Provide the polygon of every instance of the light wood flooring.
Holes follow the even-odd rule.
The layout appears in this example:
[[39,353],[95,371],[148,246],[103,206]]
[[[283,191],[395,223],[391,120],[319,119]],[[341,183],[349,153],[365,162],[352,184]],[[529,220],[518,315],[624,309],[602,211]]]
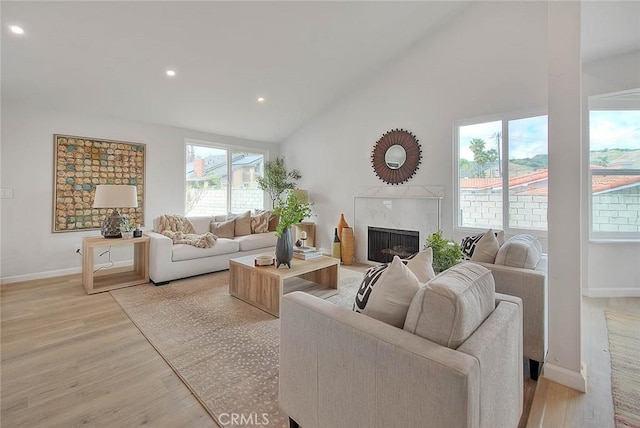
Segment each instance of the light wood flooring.
[[1,415],[0,423],[3,428],[18,427],[65,427],[85,425],[91,426],[126,427],[144,425],[163,427],[216,427],[215,422],[115,302],[109,293],[87,295],[81,284],[80,275],[62,277],[0,286],[1,310]]
[[585,394],[540,377],[527,424],[528,428],[549,427],[613,428],[615,424],[611,388],[611,372],[608,340],[604,310],[610,310],[640,314],[640,298],[594,298],[582,297],[583,360],[586,366],[587,380],[587,393]]
[[[89,296],[84,292],[79,275],[0,285],[1,337],[0,387],[1,391],[0,425],[6,427],[130,426],[145,425],[163,427],[216,427],[214,421],[191,393],[128,318],[107,292]],[[589,377],[589,393],[584,395],[543,379],[538,382],[527,427],[613,427],[613,414],[609,381],[608,346],[602,308],[607,305],[629,311],[633,308],[640,312],[640,299],[584,299],[585,330],[594,333],[585,335],[586,359]],[[536,384],[529,379],[524,383],[529,395],[533,394]]]

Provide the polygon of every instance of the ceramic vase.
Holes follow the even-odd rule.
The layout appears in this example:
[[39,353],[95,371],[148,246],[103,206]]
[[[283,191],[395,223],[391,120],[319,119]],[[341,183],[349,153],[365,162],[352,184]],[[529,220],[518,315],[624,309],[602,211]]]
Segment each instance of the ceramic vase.
[[293,257],[293,245],[291,229],[287,228],[283,230],[281,236],[277,238],[276,247],[276,269],[282,264],[290,268],[291,266],[291,261]]

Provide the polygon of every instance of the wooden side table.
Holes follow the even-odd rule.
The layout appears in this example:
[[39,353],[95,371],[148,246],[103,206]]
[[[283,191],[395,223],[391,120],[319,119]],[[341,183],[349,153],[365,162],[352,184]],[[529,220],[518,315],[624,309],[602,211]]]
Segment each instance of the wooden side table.
[[[106,239],[102,237],[85,237],[83,240],[83,249],[82,282],[85,289],[88,294],[92,294],[119,288],[142,284],[149,282],[149,239],[146,235],[141,237],[129,239]],[[132,269],[120,268],[105,269],[94,272],[94,249],[98,247],[109,247],[122,246],[124,245],[133,245],[134,251],[134,257]]]
[[311,222],[302,222],[294,225],[294,231],[293,242],[295,243],[300,236],[300,233],[304,231],[307,233],[307,239],[305,243],[306,247],[311,247],[315,246],[315,223]]

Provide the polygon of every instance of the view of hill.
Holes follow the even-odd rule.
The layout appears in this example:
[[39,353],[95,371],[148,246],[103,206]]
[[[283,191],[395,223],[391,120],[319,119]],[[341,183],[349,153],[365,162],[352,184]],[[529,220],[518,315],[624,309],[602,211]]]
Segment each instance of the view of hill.
[[[624,149],[607,149],[590,152],[590,164],[609,168],[632,169],[640,169],[640,150]],[[520,176],[528,174],[540,169],[548,169],[548,155],[537,155],[531,158],[513,159],[509,159],[509,168],[513,176]],[[480,173],[479,168],[476,162],[463,159],[460,162],[460,177],[464,178],[487,177],[499,177],[500,173],[497,161],[484,165],[484,171]]]
[[597,165],[610,168],[637,169],[640,169],[640,150],[624,149],[603,149],[605,150],[593,151],[590,152],[590,161],[591,165]]

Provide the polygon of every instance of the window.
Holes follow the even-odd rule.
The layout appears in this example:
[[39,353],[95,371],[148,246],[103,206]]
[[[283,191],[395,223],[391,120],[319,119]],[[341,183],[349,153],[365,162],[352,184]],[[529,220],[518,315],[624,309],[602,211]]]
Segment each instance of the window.
[[[619,101],[629,101],[628,97],[613,102],[617,97],[607,97],[590,104],[589,121],[589,165],[591,189],[591,236],[597,238],[640,238],[640,110],[637,106],[639,100],[635,99],[635,110],[632,103]],[[624,105],[632,108],[623,109]]]
[[456,125],[457,155],[457,226],[463,228],[546,231],[547,227],[547,193],[548,171],[547,128],[547,116],[532,116],[528,117],[497,118],[497,120],[464,122]]
[[186,143],[186,169],[185,216],[223,215],[231,212],[238,213],[255,209],[264,209],[264,192],[257,185],[256,178],[262,175],[265,154],[254,151],[245,151],[218,146]]

